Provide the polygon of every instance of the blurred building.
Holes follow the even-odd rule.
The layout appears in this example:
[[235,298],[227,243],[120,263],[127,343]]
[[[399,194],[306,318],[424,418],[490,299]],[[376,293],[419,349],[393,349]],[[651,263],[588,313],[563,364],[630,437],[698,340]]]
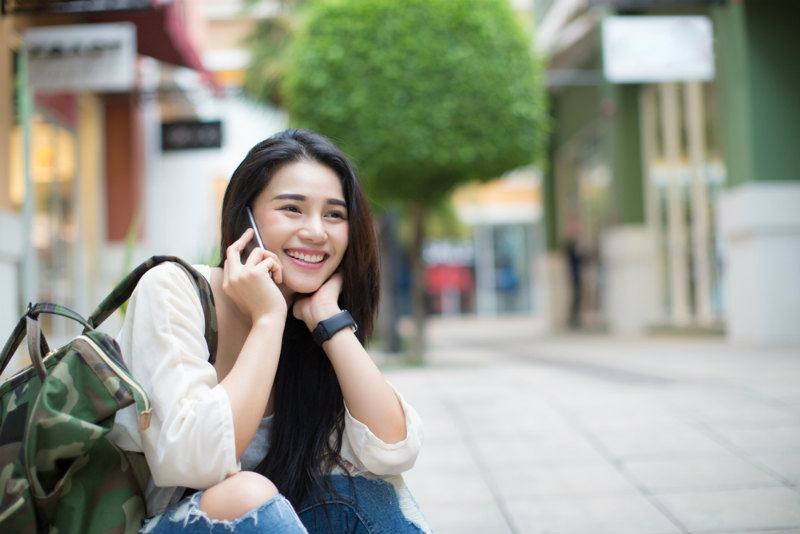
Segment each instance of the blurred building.
[[[458,188],[453,195],[453,204],[460,220],[472,230],[472,261],[451,261],[451,265],[465,265],[470,268],[470,290],[462,290],[460,299],[472,305],[461,309],[483,315],[515,313],[532,313],[537,311],[536,277],[533,269],[535,256],[541,251],[541,175],[536,169],[522,168],[487,183],[473,183]],[[448,279],[464,284],[464,275],[454,275]],[[445,261],[433,262],[426,256],[426,264],[447,265]],[[447,292],[439,290],[440,297],[446,301]]]
[[[255,18],[269,16],[269,7],[245,14],[245,2],[198,0],[1,0],[0,29],[0,293],[0,332],[9,332],[29,301],[55,301],[86,314],[129,268],[154,253],[176,254],[194,262],[211,260],[218,238],[218,214],[221,196],[230,174],[252,144],[283,126],[286,117],[241,99],[241,41]],[[61,323],[55,322],[51,331],[58,335]]]
[[543,301],[554,326],[564,325],[569,291],[562,245],[572,229],[589,259],[582,267],[592,273],[593,286],[582,290],[600,294],[583,312],[600,312],[613,333],[639,333],[655,327],[724,330],[731,340],[752,343],[800,342],[800,283],[800,154],[792,145],[800,135],[800,102],[794,95],[800,74],[795,52],[800,46],[800,35],[793,28],[800,6],[795,0],[550,0],[537,2],[537,49],[547,59],[547,84],[551,99],[554,130],[550,149],[551,163],[543,180],[547,253],[539,266],[548,281]]

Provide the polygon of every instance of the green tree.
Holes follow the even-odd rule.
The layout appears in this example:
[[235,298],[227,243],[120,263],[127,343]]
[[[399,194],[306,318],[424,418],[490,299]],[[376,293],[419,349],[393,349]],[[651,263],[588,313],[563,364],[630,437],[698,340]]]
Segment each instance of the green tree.
[[282,88],[292,124],[313,129],[333,138],[355,161],[369,195],[383,205],[401,204],[411,214],[415,230],[411,247],[413,316],[417,331],[411,357],[423,358],[425,314],[422,252],[425,214],[458,184],[468,180],[488,180],[520,165],[530,164],[541,152],[545,138],[546,104],[538,66],[531,52],[531,41],[507,0],[337,0],[311,2],[291,42]]
[[[296,14],[309,0],[274,0],[270,5],[275,11],[270,17],[258,18],[253,28],[244,39],[244,45],[251,51],[251,58],[246,73],[243,91],[256,100],[281,109],[284,105],[281,84],[286,67],[287,46],[291,39],[296,23]],[[245,13],[251,13],[264,6],[263,0],[246,0]]]

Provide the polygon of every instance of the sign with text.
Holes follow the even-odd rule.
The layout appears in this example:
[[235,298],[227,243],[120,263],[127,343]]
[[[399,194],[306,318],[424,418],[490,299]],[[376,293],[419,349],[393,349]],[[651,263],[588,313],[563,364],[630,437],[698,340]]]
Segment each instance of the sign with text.
[[37,91],[59,92],[63,91],[120,92],[130,91],[134,87],[136,78],[136,60],[137,46],[135,25],[131,23],[109,23],[59,26],[46,26],[30,28],[24,33],[24,46],[29,61],[29,84]]
[[118,10],[151,9],[153,5],[153,0],[0,0],[3,14],[17,14],[22,13],[39,14],[62,13],[81,13],[104,12]]
[[604,19],[602,29],[604,73],[607,80],[616,83],[650,83],[712,80],[715,76],[712,22],[706,16],[612,16]]
[[199,149],[222,148],[222,138],[221,121],[182,121],[162,123],[162,151],[190,149]]

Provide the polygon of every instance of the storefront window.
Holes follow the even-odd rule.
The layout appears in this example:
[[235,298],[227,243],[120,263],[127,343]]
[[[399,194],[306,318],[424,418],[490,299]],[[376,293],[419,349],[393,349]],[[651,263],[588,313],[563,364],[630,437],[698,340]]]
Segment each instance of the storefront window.
[[[30,122],[30,156],[29,169],[32,186],[33,214],[30,231],[31,244],[34,248],[38,274],[36,278],[37,300],[53,302],[70,305],[74,299],[72,282],[73,276],[72,269],[77,235],[75,207],[76,181],[76,136],[74,131],[42,113],[35,113]],[[23,163],[23,129],[18,125],[12,130],[10,197],[15,209],[22,209],[25,197],[25,169]],[[56,320],[48,330],[57,334],[60,322]],[[51,317],[41,317],[46,329],[50,326]]]
[[495,268],[495,285],[497,308],[497,313],[530,313],[533,308],[531,261],[533,242],[532,225],[524,224],[497,225],[493,229],[493,237]]

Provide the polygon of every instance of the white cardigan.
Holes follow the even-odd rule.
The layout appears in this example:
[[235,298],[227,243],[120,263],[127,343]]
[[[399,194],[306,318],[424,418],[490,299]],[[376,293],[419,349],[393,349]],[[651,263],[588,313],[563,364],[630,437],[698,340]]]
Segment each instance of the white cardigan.
[[[208,361],[209,354],[204,337],[204,317],[195,285],[181,268],[174,264],[166,263],[153,268],[141,279],[129,302],[119,341],[125,363],[134,377],[149,394],[152,405],[152,418],[148,429],[139,432],[135,405],[117,412],[115,424],[108,436],[122,449],[145,453],[153,478],[147,492],[148,517],[163,511],[178,487],[208,488],[240,470],[242,465],[236,460],[233,418],[229,399],[224,388],[218,384],[216,370]],[[387,444],[374,435],[367,426],[354,418],[345,407],[345,429],[341,452],[342,458],[353,465],[353,472],[368,472],[378,475],[400,474],[413,466],[423,441],[423,427],[419,414],[397,393],[406,417],[407,437],[401,443]],[[210,280],[211,267],[202,265],[195,268]]]

